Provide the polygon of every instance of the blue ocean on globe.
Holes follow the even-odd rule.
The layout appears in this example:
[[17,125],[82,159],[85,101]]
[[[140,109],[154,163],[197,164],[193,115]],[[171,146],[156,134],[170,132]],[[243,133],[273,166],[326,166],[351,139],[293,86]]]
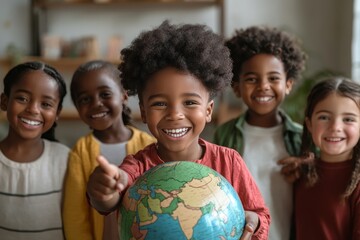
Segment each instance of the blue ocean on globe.
[[129,187],[124,196],[120,207],[119,222],[119,229],[120,239],[155,239],[198,240],[221,239],[238,240],[242,234],[245,223],[245,213],[241,202],[236,192],[228,181],[221,175],[209,167],[189,161],[169,162],[157,166],[149,170],[137,179],[133,185]]

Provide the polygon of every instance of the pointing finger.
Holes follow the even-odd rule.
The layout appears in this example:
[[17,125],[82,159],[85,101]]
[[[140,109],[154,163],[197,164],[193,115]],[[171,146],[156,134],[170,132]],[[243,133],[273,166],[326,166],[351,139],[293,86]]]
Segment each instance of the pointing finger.
[[102,156],[98,156],[97,159],[99,165],[104,172],[111,177],[115,179],[118,179],[119,177],[119,172],[118,167],[114,165],[109,163],[106,158]]

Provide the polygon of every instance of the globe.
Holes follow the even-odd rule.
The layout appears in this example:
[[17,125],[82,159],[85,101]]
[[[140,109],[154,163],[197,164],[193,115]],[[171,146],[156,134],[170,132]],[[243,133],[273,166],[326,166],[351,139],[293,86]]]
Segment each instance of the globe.
[[149,239],[184,240],[188,239],[195,240],[204,239],[208,240],[215,239],[239,239],[242,234],[245,223],[245,213],[241,202],[236,192],[230,183],[220,174],[207,166],[187,161],[179,161],[177,162],[168,162],[152,168],[139,177],[127,190],[124,195],[119,210],[119,232],[121,240],[136,239]]

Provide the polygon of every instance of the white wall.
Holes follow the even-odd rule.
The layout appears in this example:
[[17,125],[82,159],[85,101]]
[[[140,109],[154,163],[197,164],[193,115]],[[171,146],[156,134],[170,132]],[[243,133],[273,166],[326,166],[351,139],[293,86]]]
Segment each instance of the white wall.
[[[353,5],[353,0],[348,1],[338,0],[225,0],[225,37],[230,37],[236,29],[258,24],[278,27],[294,34],[302,40],[305,50],[309,56],[305,75],[309,75],[320,70],[325,69],[341,72],[347,76],[351,75],[351,53]],[[49,33],[62,36],[67,39],[76,38],[82,35],[96,34],[100,42],[101,52],[105,53],[105,45],[108,37],[115,34],[122,35],[126,47],[141,31],[150,29],[158,25],[165,19],[170,19],[172,23],[196,23],[207,24],[216,32],[220,33],[219,22],[219,11],[214,7],[167,7],[156,5],[143,5],[139,8],[132,6],[111,8],[107,7],[96,9],[91,7],[81,8],[63,8],[49,11],[48,17]],[[30,22],[30,0],[0,0],[0,59],[6,55],[6,48],[10,43],[14,44],[26,54],[31,53]],[[67,129],[75,124],[78,131],[77,135],[81,135],[89,129],[79,123],[63,123],[62,126]],[[70,131],[60,131],[64,135],[62,140],[71,145],[75,138],[70,128]],[[136,111],[137,100],[131,102],[131,107]],[[0,69],[0,76],[3,74]]]
[[352,18],[353,14],[352,9],[353,1],[331,0],[300,0],[302,1],[292,0],[227,0],[227,24],[226,35],[230,36],[234,29],[258,24],[275,26],[293,33],[301,39],[305,50],[309,56],[307,64],[307,72],[311,73],[325,68],[341,72],[350,77],[351,71],[351,51],[352,29]]
[[5,56],[7,46],[11,43],[15,44],[19,48],[26,52],[30,52],[30,0],[2,0],[0,3],[0,58]]
[[[224,0],[226,7],[226,22],[225,37],[231,36],[235,29],[257,24],[275,26],[289,31],[301,38],[305,48],[309,55],[308,68],[309,73],[326,68],[343,72],[350,77],[351,69],[352,9],[353,1],[331,0],[270,0]],[[60,35],[69,39],[83,35],[97,34],[103,54],[105,51],[105,45],[108,37],[114,34],[122,35],[125,46],[142,31],[155,27],[165,19],[169,19],[175,23],[179,22],[208,24],[216,32],[220,31],[218,24],[218,12],[215,7],[170,7],[145,5],[140,7],[129,6],[123,9],[119,7],[110,8],[106,7],[95,8],[91,7],[85,8],[63,9],[49,10],[49,34]],[[30,45],[30,33],[29,0],[1,0],[0,5],[0,57],[5,56],[7,44],[13,43],[27,54],[31,52]]]
[[[350,77],[351,69],[352,9],[353,1],[331,0],[239,0],[224,0],[226,7],[226,23],[225,36],[230,37],[235,29],[257,24],[265,24],[278,27],[289,31],[298,36],[302,41],[309,56],[307,73],[326,68],[343,72]],[[105,45],[108,37],[114,34],[122,35],[125,47],[143,30],[147,30],[156,26],[166,19],[170,19],[174,23],[200,23],[209,25],[216,32],[220,31],[218,24],[218,12],[215,7],[181,7],[177,6],[168,8],[163,6],[140,5],[141,7],[132,6],[111,8],[106,7],[98,9],[92,8],[66,8],[48,11],[49,34],[60,35],[69,39],[83,35],[97,34],[103,54],[105,50]],[[0,58],[5,55],[8,44],[13,43],[27,54],[31,52],[30,46],[30,33],[29,0],[1,0],[0,5]]]

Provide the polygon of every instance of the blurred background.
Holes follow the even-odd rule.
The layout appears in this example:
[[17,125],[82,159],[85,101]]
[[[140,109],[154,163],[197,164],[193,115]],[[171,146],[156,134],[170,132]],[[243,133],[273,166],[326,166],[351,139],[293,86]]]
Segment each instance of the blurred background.
[[[134,38],[143,31],[152,29],[167,19],[172,23],[195,23],[206,24],[216,32],[226,38],[231,37],[235,30],[254,25],[265,25],[282,29],[297,36],[301,40],[304,50],[308,53],[307,67],[300,82],[286,102],[284,107],[297,121],[301,122],[302,108],[308,90],[314,82],[328,74],[341,74],[359,82],[360,76],[360,38],[360,14],[359,0],[201,0],[1,0],[0,5],[0,72],[1,82],[5,74],[14,64],[29,60],[38,60],[46,62],[57,68],[64,76],[69,83],[73,72],[82,62],[98,58],[109,60],[118,65],[120,49],[129,45]],[[74,144],[75,140],[90,130],[80,121],[68,94],[64,104],[64,109],[58,124],[57,135],[60,141],[70,146]],[[233,96],[231,89],[227,89],[216,101],[216,109],[212,123],[208,124],[202,137],[211,141],[214,128],[219,124],[236,116],[243,111],[241,102]],[[139,112],[136,98],[131,98],[129,105],[132,110],[135,126],[144,130],[148,130],[139,120]],[[0,138],[5,137],[7,125],[3,113],[0,119]]]

